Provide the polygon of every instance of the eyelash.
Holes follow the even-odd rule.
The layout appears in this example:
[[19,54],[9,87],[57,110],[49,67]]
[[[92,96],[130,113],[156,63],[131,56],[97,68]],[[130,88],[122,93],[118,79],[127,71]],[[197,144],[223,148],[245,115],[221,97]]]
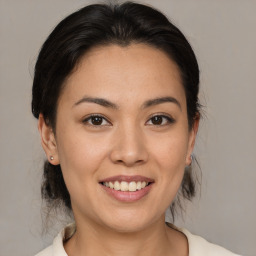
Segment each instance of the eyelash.
[[[166,125],[175,123],[175,121],[172,117],[162,114],[155,114],[151,116],[147,122],[149,122],[151,120],[152,123],[152,119],[155,117],[160,117],[164,119],[166,119],[166,120],[165,124],[161,124],[157,125],[151,124],[150,125],[158,127],[156,126],[164,126]],[[91,114],[90,116],[86,117],[83,121],[84,124],[89,125],[96,128],[103,126],[102,124],[96,125],[95,125],[91,123],[88,122],[94,117],[98,117],[101,118],[107,122],[110,123],[105,117],[99,114]],[[110,124],[106,125],[109,126],[109,125]]]

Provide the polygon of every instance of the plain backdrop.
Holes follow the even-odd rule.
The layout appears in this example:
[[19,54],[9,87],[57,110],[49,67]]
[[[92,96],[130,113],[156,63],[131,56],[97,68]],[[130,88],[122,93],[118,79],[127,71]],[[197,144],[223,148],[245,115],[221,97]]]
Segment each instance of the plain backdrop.
[[[219,244],[239,254],[251,256],[256,255],[256,163],[256,99],[256,1],[242,0],[192,0],[142,0],[137,2],[150,4],[161,10],[184,32],[194,49],[199,61],[201,73],[201,87],[200,98],[203,105],[204,116],[200,128],[195,152],[201,165],[202,177],[201,195],[192,204],[188,204],[184,218],[177,219],[177,225],[182,226],[212,242]],[[62,222],[50,228],[48,234],[42,234],[42,213],[40,193],[40,186],[44,156],[37,131],[37,122],[32,116],[30,108],[33,68],[41,45],[55,25],[68,14],[85,5],[97,1],[67,0],[0,0],[0,199],[0,256],[22,256],[33,255],[51,242],[54,235],[58,232]]]

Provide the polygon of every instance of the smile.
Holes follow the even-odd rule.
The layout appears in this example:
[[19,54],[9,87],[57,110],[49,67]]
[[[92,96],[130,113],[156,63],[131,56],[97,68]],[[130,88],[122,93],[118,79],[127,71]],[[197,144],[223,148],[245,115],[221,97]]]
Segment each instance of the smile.
[[128,202],[133,202],[141,199],[147,195],[150,191],[152,188],[153,183],[154,185],[154,180],[143,176],[129,176],[119,175],[121,176],[116,176],[112,177],[102,180],[99,182],[102,186],[103,190],[109,195],[119,201]]
[[135,182],[137,181],[132,181],[128,183],[129,182],[124,181],[118,182],[120,181],[116,181],[112,182],[103,182],[103,185],[110,188],[115,190],[118,191],[125,191],[134,192],[142,189],[149,185],[149,182],[144,181],[140,182],[142,181]]

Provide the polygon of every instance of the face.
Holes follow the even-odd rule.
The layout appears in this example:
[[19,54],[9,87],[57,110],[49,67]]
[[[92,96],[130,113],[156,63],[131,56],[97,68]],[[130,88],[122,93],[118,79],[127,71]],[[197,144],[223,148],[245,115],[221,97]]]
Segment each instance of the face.
[[197,128],[195,126],[189,131],[186,107],[186,99],[178,68],[162,51],[140,44],[134,44],[127,47],[113,45],[95,48],[85,55],[77,68],[67,80],[59,100],[57,110],[56,131],[55,136],[40,117],[39,124],[44,148],[48,156],[53,155],[54,159],[51,164],[60,164],[66,185],[70,194],[74,214],[77,221],[82,219],[90,223],[95,223],[121,231],[139,230],[157,221],[164,216],[165,211],[173,200],[178,190],[182,180],[185,166],[190,163],[190,156],[192,152]]

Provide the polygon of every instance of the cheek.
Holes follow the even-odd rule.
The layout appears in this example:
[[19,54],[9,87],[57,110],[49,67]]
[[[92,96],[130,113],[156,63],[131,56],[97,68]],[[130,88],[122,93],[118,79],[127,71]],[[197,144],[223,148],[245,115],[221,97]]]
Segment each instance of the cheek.
[[184,132],[183,136],[176,135],[166,136],[162,138],[158,138],[156,142],[153,144],[154,146],[151,153],[153,154],[160,168],[161,169],[166,170],[168,169],[173,171],[171,172],[179,171],[182,166],[182,170],[185,166],[185,163],[188,146],[188,141],[187,137]]
[[97,171],[105,157],[107,149],[103,140],[88,136],[84,136],[83,132],[72,132],[67,130],[59,132],[58,141],[58,151],[60,163],[65,181],[68,187],[72,186],[75,187],[79,187],[78,184],[85,185],[85,181],[89,187],[88,181],[94,181],[96,178]]
[[185,131],[184,132],[173,134],[167,137],[162,138],[158,138],[157,143],[154,143],[155,147],[151,154],[156,161],[157,167],[159,171],[158,177],[158,181],[161,186],[159,186],[160,193],[155,195],[157,196],[156,200],[162,201],[165,206],[170,204],[173,200],[181,184],[183,178],[186,162],[186,157],[188,145],[188,137]]

